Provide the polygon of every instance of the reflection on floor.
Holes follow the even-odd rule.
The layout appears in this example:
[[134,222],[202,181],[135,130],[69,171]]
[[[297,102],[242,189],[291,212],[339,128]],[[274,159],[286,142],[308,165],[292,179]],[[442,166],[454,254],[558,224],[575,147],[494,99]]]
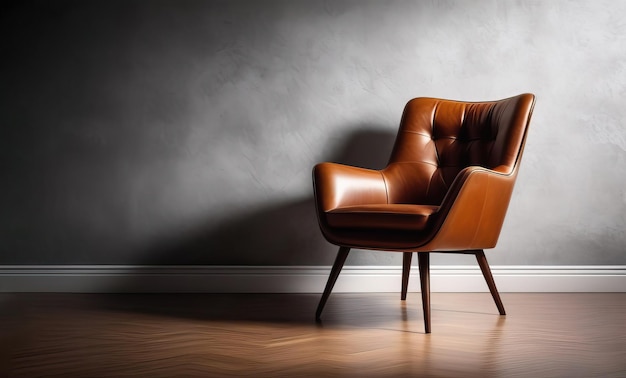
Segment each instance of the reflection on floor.
[[626,293],[562,294],[536,294],[502,293],[508,316],[499,316],[489,293],[432,293],[432,334],[424,334],[419,293],[410,293],[406,302],[399,301],[399,293],[377,294],[332,294],[325,310],[322,323],[314,323],[314,312],[320,295],[198,294],[106,295],[96,294],[0,294],[0,376],[25,377],[48,375],[95,377],[141,376],[158,377],[189,376],[344,376],[367,377],[402,376],[458,377],[520,376],[542,377],[559,376],[626,376]]

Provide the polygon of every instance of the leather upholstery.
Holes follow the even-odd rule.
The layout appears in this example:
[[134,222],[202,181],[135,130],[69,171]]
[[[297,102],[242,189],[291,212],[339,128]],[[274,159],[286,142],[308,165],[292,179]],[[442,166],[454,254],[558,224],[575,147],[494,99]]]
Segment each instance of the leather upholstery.
[[404,110],[395,144],[388,164],[383,170],[372,170],[333,163],[322,163],[315,166],[313,172],[315,196],[319,224],[323,234],[328,241],[339,246],[397,251],[451,251],[492,248],[496,245],[513,189],[534,104],[534,94],[524,94],[499,101],[479,102],[466,102],[429,98],[417,98],[409,101]]

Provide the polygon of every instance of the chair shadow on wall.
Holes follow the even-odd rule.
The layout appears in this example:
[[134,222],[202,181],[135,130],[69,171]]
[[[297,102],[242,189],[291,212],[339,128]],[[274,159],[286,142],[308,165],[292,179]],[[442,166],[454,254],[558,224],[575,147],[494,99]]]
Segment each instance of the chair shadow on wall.
[[[336,248],[325,241],[318,227],[312,193],[312,183],[308,183],[311,187],[311,195],[282,202],[265,204],[256,210],[227,219],[213,227],[198,226],[184,237],[159,241],[157,245],[146,249],[142,254],[146,259],[136,264],[141,266],[178,265],[228,265],[232,266],[267,265],[331,265],[336,253]],[[311,323],[319,295],[314,294],[266,296],[265,300],[288,301],[293,302],[280,305],[281,311],[274,314],[262,311],[250,311],[257,303],[254,295],[236,295],[240,299],[250,302],[244,305],[233,303],[231,295],[205,294],[206,299],[212,298],[211,303],[197,302],[203,294],[166,296],[171,305],[165,305],[162,298],[158,300],[144,299],[141,305],[135,303],[132,295],[109,295],[106,306],[121,309],[207,319],[222,319],[261,320],[287,322],[293,321]],[[374,125],[360,125],[339,142],[338,148],[328,156],[323,156],[321,161],[329,161],[370,168],[383,168],[386,164],[395,140],[396,130]],[[131,293],[143,285],[137,279],[127,278],[118,283],[109,292]],[[157,289],[147,287],[148,291],[166,289],[169,282],[156,282]]]

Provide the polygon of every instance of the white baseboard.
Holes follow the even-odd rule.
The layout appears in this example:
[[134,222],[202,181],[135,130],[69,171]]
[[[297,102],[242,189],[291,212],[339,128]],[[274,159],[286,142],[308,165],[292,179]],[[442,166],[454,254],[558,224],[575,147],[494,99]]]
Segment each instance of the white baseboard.
[[[322,293],[331,267],[301,266],[144,266],[74,265],[62,266],[6,265],[0,267],[0,292],[69,292],[92,293],[121,292],[154,292],[249,293]],[[492,272],[500,292],[626,292],[626,266],[493,266]],[[341,272],[333,292],[399,292],[401,283],[401,268],[392,266],[346,266]],[[478,267],[468,266],[431,266],[431,292],[486,292],[488,289]],[[419,280],[417,267],[413,267],[408,291],[419,291]]]

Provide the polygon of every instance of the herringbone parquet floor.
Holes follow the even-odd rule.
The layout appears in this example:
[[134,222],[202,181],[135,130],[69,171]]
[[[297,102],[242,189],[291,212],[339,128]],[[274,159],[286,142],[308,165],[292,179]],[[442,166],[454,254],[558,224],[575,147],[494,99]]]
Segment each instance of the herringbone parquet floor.
[[314,322],[314,312],[320,295],[200,294],[106,295],[98,294],[0,294],[0,376],[15,377],[57,376],[70,377],[216,377],[239,376],[264,377],[388,377],[392,376],[441,377],[626,377],[626,293],[570,294],[501,294],[509,315],[500,317],[488,293],[432,293],[432,334],[424,334],[419,293],[410,293],[406,303],[399,301],[399,293],[380,294],[333,294],[326,307],[321,325]]

